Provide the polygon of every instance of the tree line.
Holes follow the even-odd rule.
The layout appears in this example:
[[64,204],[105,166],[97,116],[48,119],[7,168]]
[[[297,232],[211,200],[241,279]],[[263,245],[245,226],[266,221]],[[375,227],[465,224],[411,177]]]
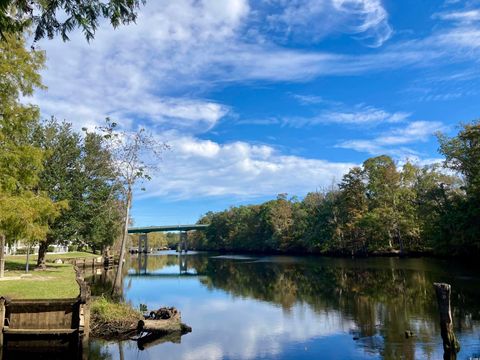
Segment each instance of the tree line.
[[[45,62],[45,53],[34,48],[26,49],[24,35],[15,33],[4,33],[0,39],[0,268],[0,278],[4,272],[4,248],[20,241],[29,249],[35,245],[39,245],[37,268],[45,269],[45,254],[52,244],[73,244],[93,251],[106,252],[119,238],[121,257],[125,254],[130,209],[134,190],[140,181],[150,179],[149,172],[154,168],[160,153],[169,147],[141,128],[135,131],[120,131],[116,123],[108,119],[104,125],[90,131],[85,128],[78,132],[69,121],[59,121],[53,117],[47,120],[41,118],[39,107],[27,102],[37,89],[44,89],[40,74]],[[145,158],[151,159],[152,164],[146,163]]]
[[369,158],[361,166],[352,168],[336,185],[327,190],[309,193],[302,199],[281,194],[275,199],[262,204],[233,207],[221,212],[208,212],[197,222],[211,225],[203,232],[197,232],[190,235],[192,246],[198,249],[228,251],[269,252],[288,252],[354,255],[380,253],[416,253],[433,252],[437,254],[460,255],[478,254],[480,249],[480,120],[463,125],[457,135],[451,138],[438,133],[439,151],[446,160],[441,164],[419,166],[409,162],[400,166],[390,157],[385,155]]
[[33,94],[34,90],[43,87],[39,73],[44,65],[45,55],[42,51],[26,50],[23,37],[16,35],[7,35],[0,43],[0,173],[0,246],[3,253],[3,244],[11,245],[21,239],[28,247],[39,243],[38,267],[45,267],[45,254],[49,246],[55,243],[72,243],[95,250],[101,250],[111,245],[118,234],[123,216],[123,193],[111,153],[108,148],[106,139],[102,134],[85,131],[81,133],[75,131],[70,123],[53,118],[41,122],[39,107],[19,100]]

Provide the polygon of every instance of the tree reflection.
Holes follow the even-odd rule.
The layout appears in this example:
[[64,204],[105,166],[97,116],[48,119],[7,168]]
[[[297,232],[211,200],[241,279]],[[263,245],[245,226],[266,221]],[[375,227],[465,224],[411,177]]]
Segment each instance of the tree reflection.
[[[440,333],[438,313],[433,286],[434,282],[443,281],[451,283],[453,288],[452,301],[455,330],[458,334],[478,331],[480,289],[471,278],[461,277],[464,273],[478,277],[478,271],[461,267],[441,260],[380,258],[360,259],[273,257],[219,257],[204,253],[181,256],[176,254],[148,256],[147,261],[133,257],[128,267],[131,274],[139,275],[166,272],[180,275],[185,273],[203,275],[197,279],[210,290],[220,289],[236,297],[253,299],[278,305],[288,314],[298,305],[306,305],[318,314],[341,314],[342,318],[355,324],[350,333],[358,346],[368,353],[379,354],[385,359],[414,358],[420,353],[431,358],[437,355]],[[407,339],[404,334],[407,329],[416,335]]]
[[[384,359],[414,358],[416,343],[431,344],[439,337],[440,331],[435,296],[432,284],[440,278],[448,278],[449,274],[443,270],[434,261],[416,260],[381,259],[363,260],[323,259],[311,259],[294,262],[262,261],[239,261],[224,259],[204,258],[188,264],[208,275],[200,281],[210,289],[221,289],[236,296],[252,298],[281,305],[285,311],[289,311],[295,304],[302,303],[307,304],[317,312],[339,311],[346,317],[354,320],[357,327],[354,336],[366,350],[379,350]],[[480,307],[475,300],[479,298],[479,289],[470,282],[464,282],[449,278],[455,290],[451,300],[454,309],[456,332],[473,331],[472,318],[478,317]],[[405,339],[405,330],[412,330],[415,334],[415,339]],[[426,347],[422,350],[426,354],[431,354],[434,349]],[[405,268],[402,264],[410,265]]]

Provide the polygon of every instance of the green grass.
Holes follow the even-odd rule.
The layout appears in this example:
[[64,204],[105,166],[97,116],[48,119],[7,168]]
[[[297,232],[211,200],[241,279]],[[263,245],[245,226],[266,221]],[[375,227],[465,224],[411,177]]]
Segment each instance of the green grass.
[[128,304],[114,301],[102,296],[97,298],[92,302],[91,307],[91,311],[93,316],[101,321],[106,323],[118,321],[118,322],[125,321],[137,321],[143,319],[143,316],[138,310],[134,309]]
[[0,281],[0,296],[7,296],[13,299],[44,299],[67,298],[73,298],[79,295],[79,287],[75,279],[75,272],[72,264],[54,264],[50,262],[56,259],[90,258],[99,256],[94,254],[78,252],[73,252],[64,254],[47,254],[47,269],[43,271],[37,271],[33,270],[36,264],[36,256],[30,256],[30,270],[27,278],[25,271],[26,255],[12,256],[7,256],[5,263],[5,277],[14,277],[25,276],[21,279],[9,280]]
[[91,304],[91,334],[95,337],[118,339],[125,338],[129,338],[125,336],[137,328],[139,320],[143,319],[143,315],[137,310],[133,308],[128,304],[108,299],[102,296],[95,299]]

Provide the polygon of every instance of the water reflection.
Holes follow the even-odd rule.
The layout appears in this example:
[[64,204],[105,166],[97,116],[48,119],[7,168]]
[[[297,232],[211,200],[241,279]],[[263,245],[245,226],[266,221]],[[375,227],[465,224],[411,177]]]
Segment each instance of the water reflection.
[[[135,305],[145,303],[150,308],[157,308],[164,305],[175,306],[182,311],[183,320],[193,328],[193,332],[183,337],[180,344],[165,343],[150,347],[143,353],[146,358],[191,359],[308,359],[316,358],[349,359],[382,358],[387,359],[442,359],[442,349],[435,298],[432,283],[438,281],[450,282],[453,287],[452,301],[456,331],[462,346],[458,359],[466,359],[480,352],[480,281],[478,270],[441,260],[380,258],[355,260],[322,258],[219,256],[204,253],[181,255],[169,254],[131,257],[124,283],[125,298]],[[95,342],[92,346],[116,358],[120,357],[119,344]],[[128,343],[121,349],[126,359],[137,358],[140,350]],[[405,330],[412,330],[417,336],[407,339],[404,335]]]

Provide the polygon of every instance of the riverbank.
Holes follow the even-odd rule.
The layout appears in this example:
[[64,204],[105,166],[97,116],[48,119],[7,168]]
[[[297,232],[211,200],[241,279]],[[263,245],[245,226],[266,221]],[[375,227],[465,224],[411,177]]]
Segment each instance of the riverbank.
[[91,333],[92,337],[106,339],[127,339],[130,335],[136,331],[139,321],[145,319],[141,312],[133,308],[128,304],[114,301],[102,296],[92,300],[91,307]]
[[381,250],[369,252],[358,252],[336,251],[324,251],[326,252],[316,251],[290,250],[286,251],[276,250],[269,250],[263,251],[259,250],[231,249],[227,250],[223,249],[216,249],[194,248],[190,251],[210,252],[217,253],[224,255],[235,254],[266,256],[272,255],[289,256],[323,257],[342,258],[357,258],[380,257],[397,257],[416,258],[421,257],[445,259],[446,258],[466,258],[465,256],[461,257],[435,253],[432,249],[427,249],[420,251],[402,251],[394,249],[390,250]]
[[[38,271],[34,270],[36,263],[36,257],[31,256],[29,263],[30,271],[25,273],[26,255],[14,255],[6,257],[5,266],[5,277],[0,280],[0,295],[15,299],[52,299],[75,298],[79,295],[79,290],[73,265],[66,262],[77,259],[94,258],[100,256],[91,253],[81,252],[73,252],[61,254],[47,254],[46,258],[47,264],[46,270]],[[64,263],[53,263],[59,258]]]

